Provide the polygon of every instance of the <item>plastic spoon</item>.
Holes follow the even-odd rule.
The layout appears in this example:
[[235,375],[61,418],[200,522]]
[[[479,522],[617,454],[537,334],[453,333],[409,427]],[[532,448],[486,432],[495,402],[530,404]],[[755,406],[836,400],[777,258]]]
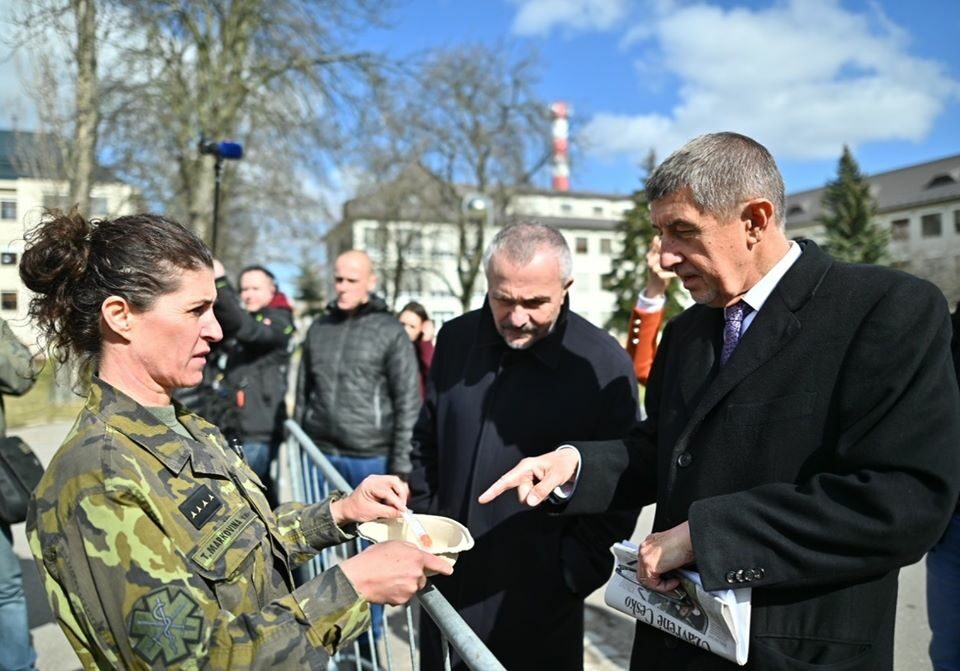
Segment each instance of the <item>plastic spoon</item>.
[[422,524],[409,509],[405,509],[403,513],[403,518],[415,534],[417,540],[417,544],[424,550],[428,550],[432,545],[432,539],[426,531]]

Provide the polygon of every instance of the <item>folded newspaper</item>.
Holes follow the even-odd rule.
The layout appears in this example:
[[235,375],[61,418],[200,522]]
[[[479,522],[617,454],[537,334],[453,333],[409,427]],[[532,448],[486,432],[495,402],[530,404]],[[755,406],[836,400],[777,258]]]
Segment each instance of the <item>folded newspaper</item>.
[[612,546],[611,551],[615,557],[613,574],[605,590],[605,601],[609,606],[691,644],[709,651],[743,666],[747,663],[751,609],[749,588],[708,592],[703,589],[699,574],[693,571],[679,570],[682,585],[668,594],[649,590],[638,583],[636,572],[638,547],[626,540]]

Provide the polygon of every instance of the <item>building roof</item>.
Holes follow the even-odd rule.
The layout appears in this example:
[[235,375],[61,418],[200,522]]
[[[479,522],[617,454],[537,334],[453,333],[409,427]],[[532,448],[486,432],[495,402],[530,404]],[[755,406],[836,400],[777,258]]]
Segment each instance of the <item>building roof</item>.
[[[878,211],[882,213],[923,206],[960,198],[960,154],[877,174],[867,177]],[[825,187],[787,195],[787,229],[805,227],[816,222],[822,211],[821,202]]]
[[611,193],[582,191],[559,191],[551,189],[544,189],[532,187],[519,187],[513,190],[516,195],[524,196],[537,195],[560,199],[564,198],[575,199],[627,200],[632,199],[632,194]]
[[[54,150],[55,138],[31,131],[22,131],[0,130],[0,180],[15,180],[19,178],[54,179],[63,179],[66,173],[59,152]],[[94,178],[96,182],[103,183],[120,181],[112,172],[102,167],[98,167]],[[56,157],[50,162],[45,163],[44,156]]]
[[17,163],[17,148],[21,139],[25,134],[4,130],[0,130],[0,179],[9,180],[13,180],[23,176],[23,170],[16,167]]

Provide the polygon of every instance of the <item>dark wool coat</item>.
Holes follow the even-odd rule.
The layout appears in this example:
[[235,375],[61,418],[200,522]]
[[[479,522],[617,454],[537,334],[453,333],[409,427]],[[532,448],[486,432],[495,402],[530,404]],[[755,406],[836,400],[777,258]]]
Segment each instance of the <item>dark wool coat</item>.
[[245,442],[261,442],[276,446],[283,440],[283,425],[288,416],[285,402],[290,359],[290,341],[294,332],[292,309],[283,294],[278,292],[269,305],[254,313],[247,313],[235,291],[224,278],[218,281],[214,312],[224,331],[224,340],[216,352],[226,355],[224,387],[237,407],[240,437]]
[[[582,669],[583,599],[607,580],[612,564],[609,545],[632,534],[636,512],[564,518],[520,506],[515,496],[504,496],[483,507],[477,503],[477,496],[521,458],[548,452],[565,440],[623,435],[638,417],[636,383],[629,357],[614,339],[564,307],[553,332],[526,351],[510,350],[496,329],[488,305],[445,324],[438,337],[425,403],[414,431],[410,505],[414,510],[452,517],[469,526],[477,546],[460,555],[453,576],[433,581],[507,669]],[[440,669],[439,645],[429,619],[422,618],[422,669]]]
[[[579,513],[658,501],[654,530],[665,530],[689,520],[696,562],[706,590],[752,586],[752,623],[748,669],[758,671],[886,671],[891,669],[899,568],[920,559],[942,533],[954,507],[960,485],[960,402],[949,350],[951,328],[945,299],[936,287],[913,276],[888,269],[839,263],[806,241],[799,258],[773,290],[725,366],[717,368],[723,319],[719,309],[695,305],[667,325],[650,376],[646,398],[647,420],[624,441],[579,444],[583,457],[577,489],[564,512]],[[637,625],[631,668],[638,671],[717,671],[739,667],[643,624]]]

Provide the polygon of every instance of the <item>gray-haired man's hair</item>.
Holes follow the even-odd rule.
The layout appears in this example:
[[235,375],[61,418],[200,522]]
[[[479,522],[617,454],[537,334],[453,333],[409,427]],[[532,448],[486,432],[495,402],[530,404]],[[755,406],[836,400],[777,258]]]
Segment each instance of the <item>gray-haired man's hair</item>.
[[739,203],[754,198],[767,198],[774,205],[774,219],[780,228],[785,226],[785,192],[782,176],[773,158],[767,149],[749,137],[731,132],[720,132],[697,137],[672,154],[652,172],[646,182],[645,191],[649,203],[687,187],[691,190],[694,203],[704,211],[726,215],[732,214]]
[[545,247],[557,254],[562,279],[564,283],[572,277],[572,257],[564,236],[554,228],[535,221],[521,221],[504,227],[494,237],[486,249],[483,258],[484,270],[489,277],[491,262],[494,256],[502,255],[515,265],[523,266],[530,262],[538,250]]

